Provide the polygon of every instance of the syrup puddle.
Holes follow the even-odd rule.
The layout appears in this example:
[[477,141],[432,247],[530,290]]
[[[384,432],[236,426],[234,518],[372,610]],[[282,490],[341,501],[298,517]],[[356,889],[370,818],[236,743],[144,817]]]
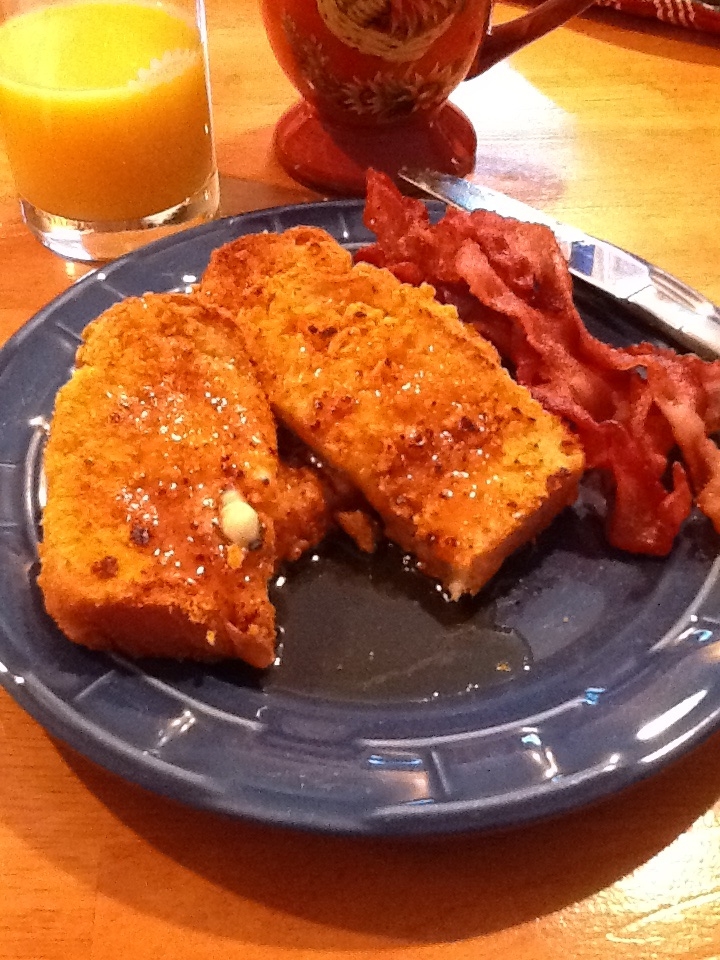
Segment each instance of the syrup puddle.
[[278,578],[271,594],[280,625],[281,649],[277,664],[263,679],[261,686],[296,693],[354,700],[430,700],[469,693],[510,679],[531,669],[530,649],[518,632],[495,625],[496,605],[485,595],[453,602],[446,600],[433,581],[418,573],[401,551],[391,543],[382,544],[372,558],[360,554],[352,546],[336,540],[307,555],[293,567],[292,572]]

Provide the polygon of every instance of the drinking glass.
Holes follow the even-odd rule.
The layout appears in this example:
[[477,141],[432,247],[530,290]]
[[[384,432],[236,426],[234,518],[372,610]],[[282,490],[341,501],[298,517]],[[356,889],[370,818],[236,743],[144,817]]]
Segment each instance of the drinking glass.
[[217,212],[219,193],[210,108],[204,0],[157,0],[0,0],[0,121],[25,223],[43,244],[59,254],[78,260],[107,260],[180,227],[210,219]]

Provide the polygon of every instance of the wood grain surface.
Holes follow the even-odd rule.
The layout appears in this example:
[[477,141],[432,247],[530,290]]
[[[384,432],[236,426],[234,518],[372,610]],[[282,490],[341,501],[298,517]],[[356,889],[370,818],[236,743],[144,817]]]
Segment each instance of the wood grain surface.
[[[508,834],[408,843],[345,840],[284,832],[195,812],[121,782],[50,738],[4,694],[0,693],[0,960],[316,960],[322,956],[403,960],[556,960],[560,955],[585,960],[676,957],[705,960],[720,957],[720,733],[654,778],[588,810]],[[479,136],[477,175],[484,181],[646,257],[720,302],[720,48],[716,40],[610,13],[578,19],[458,90],[453,99],[471,116]],[[271,154],[272,128],[295,94],[271,57],[254,0],[209,0],[208,18],[215,121],[225,214],[310,197],[285,176]],[[19,221],[8,163],[0,153],[0,342],[86,270],[40,248]],[[500,7],[498,17],[516,16],[519,8]]]

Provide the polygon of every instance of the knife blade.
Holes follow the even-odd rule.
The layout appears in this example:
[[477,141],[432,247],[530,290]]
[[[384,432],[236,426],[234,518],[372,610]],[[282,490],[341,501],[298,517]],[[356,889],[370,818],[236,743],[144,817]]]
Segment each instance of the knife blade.
[[717,359],[720,355],[720,311],[711,301],[670,274],[621,248],[587,234],[576,228],[558,221],[535,208],[493,189],[455,177],[430,171],[405,168],[398,173],[402,179],[430,196],[464,211],[487,210],[520,221],[543,224],[552,230],[567,261],[570,273],[581,281],[625,303],[643,321],[681,346],[709,359]]

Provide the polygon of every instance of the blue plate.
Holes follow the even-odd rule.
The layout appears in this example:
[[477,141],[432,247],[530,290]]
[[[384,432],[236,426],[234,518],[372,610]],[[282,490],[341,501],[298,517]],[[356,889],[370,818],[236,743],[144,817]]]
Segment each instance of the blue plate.
[[[705,517],[689,518],[669,559],[660,560],[619,554],[605,544],[591,480],[574,508],[567,510],[537,542],[514,555],[478,598],[447,604],[434,583],[416,574],[399,551],[387,545],[370,561],[342,539],[331,541],[280,575],[272,589],[280,624],[280,664],[263,675],[236,663],[217,667],[139,662],[87,651],[68,642],[44,613],[36,583],[43,435],[56,392],[69,375],[82,328],[100,312],[125,296],[186,287],[200,277],[212,249],[241,234],[305,224],[321,225],[349,247],[369,241],[358,201],[341,201],[275,209],[222,220],[154,244],[84,278],[32,319],[0,352],[0,684],[47,729],[92,759],[131,781],[199,807],[289,826],[357,834],[396,835],[493,828],[526,822],[585,804],[646,776],[695,744],[717,726],[720,707],[720,603],[716,537]],[[647,336],[618,302],[577,290],[578,304],[593,333],[622,344]]]

